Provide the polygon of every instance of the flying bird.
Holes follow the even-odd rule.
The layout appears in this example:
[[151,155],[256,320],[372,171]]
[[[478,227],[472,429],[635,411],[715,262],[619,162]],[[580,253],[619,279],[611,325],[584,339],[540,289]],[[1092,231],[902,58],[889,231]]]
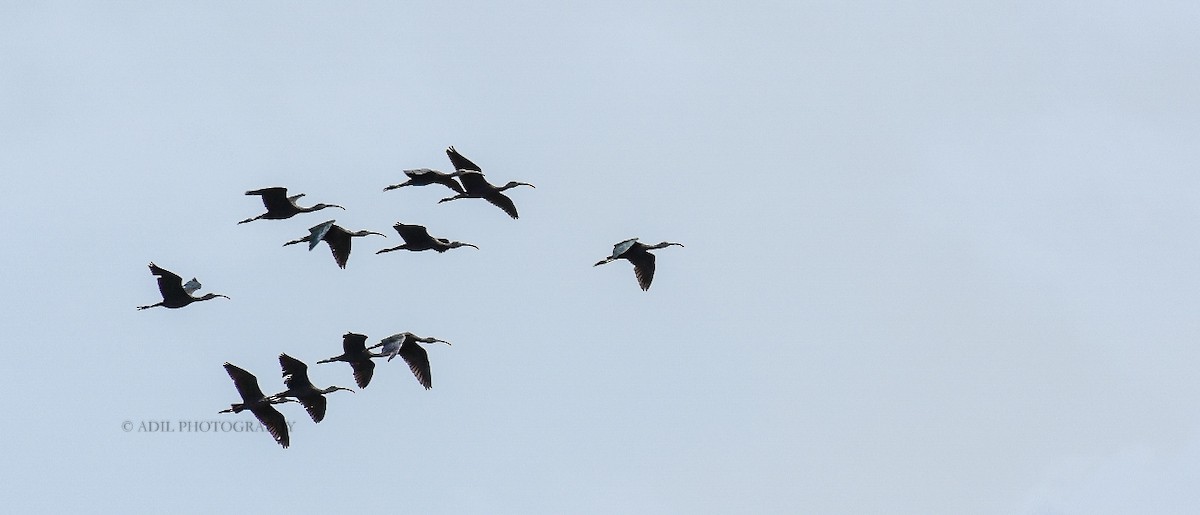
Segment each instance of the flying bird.
[[279,220],[290,218],[300,213],[305,213],[333,207],[345,210],[342,206],[330,204],[319,203],[309,207],[299,207],[295,202],[305,194],[299,194],[291,196],[287,196],[287,189],[283,187],[272,187],[257,190],[247,191],[244,195],[256,195],[261,196],[262,201],[267,210],[266,213],[240,221],[238,225],[260,219]]
[[371,358],[382,356],[368,351],[365,345],[367,336],[360,334],[349,332],[343,335],[343,354],[319,361],[318,364],[340,361],[351,364],[355,381],[359,388],[366,388],[371,381],[375,365]]
[[501,192],[521,185],[535,187],[531,184],[522,182],[512,181],[501,187],[497,187],[489,183],[484,177],[480,167],[456,151],[452,145],[445,150],[455,169],[454,173],[449,174],[450,177],[457,177],[465,190],[454,196],[441,199],[439,203],[446,202],[462,198],[482,198],[498,207],[514,219],[518,219],[518,212],[512,200]]
[[309,235],[283,244],[285,246],[307,242],[310,252],[321,241],[325,241],[330,248],[336,262],[340,268],[345,268],[351,251],[351,238],[369,235],[387,236],[383,234],[367,230],[351,232],[335,224],[335,220],[330,220],[312,227]]
[[618,259],[625,259],[633,264],[635,275],[640,286],[643,291],[649,290],[655,271],[655,256],[648,251],[675,245],[683,247],[681,243],[663,242],[650,246],[638,242],[636,237],[614,244],[612,255],[598,262],[594,266],[602,265]]
[[318,389],[310,381],[307,374],[307,365],[301,361],[286,354],[280,354],[279,359],[285,384],[289,388],[285,391],[270,397],[274,399],[293,398],[302,404],[314,422],[318,423],[323,420],[326,410],[326,400],[324,395],[339,390],[354,392],[353,390],[336,386],[331,386],[324,389]]
[[441,199],[439,203],[465,198],[481,198],[500,208],[512,218],[517,220],[518,214],[516,206],[510,198],[501,192],[521,185],[535,187],[531,184],[522,182],[511,181],[503,186],[497,187],[491,184],[486,180],[481,172],[464,170],[459,170],[450,175],[458,177],[464,187],[465,192],[454,196]]
[[197,290],[201,287],[200,283],[194,278],[184,284],[181,277],[150,262],[149,267],[153,275],[157,277],[158,285],[163,301],[152,305],[138,306],[138,311],[160,306],[168,308],[180,308],[195,302],[209,300],[217,297],[230,298],[222,294],[209,293],[201,297],[192,297],[191,293]]
[[382,347],[381,353],[374,355],[378,357],[387,356],[389,361],[398,355],[405,361],[420,384],[426,389],[431,389],[431,379],[430,364],[427,352],[423,347],[419,346],[416,342],[429,343],[441,342],[450,346],[450,342],[430,337],[420,337],[410,332],[402,332],[382,339],[380,343],[373,345],[370,349]]
[[419,251],[432,250],[442,253],[450,249],[466,246],[478,249],[477,245],[440,238],[431,237],[425,226],[396,223],[393,227],[406,243],[398,246],[379,250],[377,254],[399,250]]
[[286,421],[282,414],[271,405],[293,401],[289,399],[264,396],[254,375],[226,361],[224,366],[244,402],[231,404],[231,408],[218,412],[222,413],[239,413],[244,410],[250,410],[276,441],[284,448],[288,448],[290,443]]
[[409,178],[405,182],[398,184],[390,185],[384,188],[384,191],[392,190],[407,186],[424,186],[434,184],[441,184],[459,193],[463,193],[464,190],[451,174],[438,171],[427,168],[404,170],[403,173]]

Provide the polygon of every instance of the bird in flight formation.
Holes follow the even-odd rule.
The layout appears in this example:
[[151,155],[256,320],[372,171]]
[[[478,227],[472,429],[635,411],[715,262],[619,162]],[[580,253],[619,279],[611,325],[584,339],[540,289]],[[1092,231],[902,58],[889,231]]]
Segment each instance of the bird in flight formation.
[[299,207],[295,202],[305,194],[299,194],[288,197],[286,187],[270,187],[257,190],[247,191],[244,195],[256,195],[261,196],[262,201],[267,210],[266,213],[240,221],[238,224],[244,224],[258,219],[279,220],[291,218],[297,214],[316,211],[327,208],[335,207],[344,210],[345,208],[338,205],[319,203],[309,207]]
[[308,242],[310,252],[321,241],[325,241],[328,245],[338,266],[345,270],[351,250],[351,237],[363,237],[369,235],[378,235],[386,237],[383,233],[366,230],[351,232],[335,224],[335,220],[330,220],[309,229],[310,235],[282,244],[285,246]]
[[431,377],[430,364],[427,351],[416,343],[433,343],[438,342],[450,345],[448,341],[430,337],[420,337],[410,332],[402,332],[382,339],[379,343],[367,349],[382,347],[381,352],[375,356],[387,356],[389,362],[398,355],[404,360],[418,381],[426,390],[431,389]]
[[289,447],[290,442],[286,420],[282,414],[271,405],[294,401],[290,399],[264,396],[254,375],[226,361],[223,366],[232,380],[242,399],[242,403],[233,403],[229,409],[222,410],[218,413],[239,413],[244,410],[250,410],[276,441],[284,448]]
[[[326,395],[339,391],[355,391],[338,386],[317,389],[308,378],[308,365],[285,353],[278,357],[286,390],[272,395],[264,395],[254,375],[228,362],[223,365],[242,399],[219,413],[239,413],[249,409],[282,448],[288,448],[290,441],[286,419],[273,405],[294,402],[303,405],[310,418],[317,424],[325,418],[327,404]],[[408,331],[390,335],[368,348],[364,334],[348,332],[343,335],[343,353],[317,362],[321,364],[341,361],[350,365],[356,385],[363,390],[371,383],[375,367],[374,359],[401,357],[419,384],[427,390],[432,388],[432,377],[428,351],[419,344],[451,343],[437,338],[419,336]],[[531,183],[512,181],[498,187],[488,181],[480,167],[450,146],[445,151],[454,169],[450,174],[427,168],[403,170],[408,180],[383,188],[388,191],[408,186],[442,185],[457,194],[437,201],[443,203],[465,198],[482,198],[517,220],[519,215],[514,201],[503,192],[521,186],[535,187]],[[330,220],[309,228],[309,235],[287,242],[284,246],[307,243],[310,251],[322,241],[326,242],[338,266],[345,269],[350,254],[352,238],[385,234],[367,230],[349,231]],[[226,295],[209,293],[197,298],[191,295],[202,287],[196,278],[184,283],[179,276],[150,262],[151,273],[156,277],[163,300],[155,304],[138,306],[139,311],[155,307],[178,308],[219,297],[229,299]],[[633,265],[636,278],[642,290],[648,290],[655,274],[655,257],[650,251],[683,244],[665,241],[654,245],[646,245],[633,238],[615,244],[611,255],[593,265],[598,266],[623,258]],[[304,194],[289,195],[285,187],[270,187],[244,192],[249,196],[260,196],[266,213],[237,222],[242,224],[261,219],[284,220],[299,214],[330,208],[346,209],[340,205],[319,203],[305,208],[295,204]],[[401,245],[379,250],[376,254],[405,250],[416,252],[430,250],[440,253],[462,247],[480,248],[476,245],[432,236],[425,226],[398,222],[392,226],[405,242]]]
[[467,243],[432,237],[424,226],[400,223],[396,223],[393,227],[405,242],[401,245],[376,251],[379,254],[399,250],[419,251],[432,250],[442,253],[451,249],[467,246],[479,249],[476,245]]

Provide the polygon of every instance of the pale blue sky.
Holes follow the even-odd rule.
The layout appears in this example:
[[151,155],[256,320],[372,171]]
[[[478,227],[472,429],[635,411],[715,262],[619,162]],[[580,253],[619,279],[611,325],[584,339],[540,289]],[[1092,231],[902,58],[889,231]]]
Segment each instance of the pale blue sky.
[[[0,208],[10,223],[9,252],[0,253],[8,346],[0,492],[10,512],[395,511],[422,513],[1196,513],[1200,420],[1197,240],[1200,138],[1200,8],[1188,2],[891,3],[885,2],[620,3],[584,4],[450,2],[60,3],[0,3]],[[216,413],[238,397],[220,364],[228,360],[256,374],[265,391],[283,390],[276,358],[282,351],[310,363],[337,354],[346,330],[378,338],[405,330],[455,343],[430,348],[434,388],[424,392],[401,362],[380,363],[369,389],[331,395],[326,421],[314,425],[297,405],[280,406],[296,427],[286,451],[262,434],[123,433],[124,420],[246,420]],[[448,144],[481,165],[493,182],[526,181],[538,186],[510,191],[522,215],[516,222],[482,200],[435,204],[448,190],[436,187],[381,192],[408,168],[448,168]],[[347,210],[235,225],[263,210],[244,190],[280,185]],[[133,310],[158,300],[150,260],[229,297],[179,310]],[[660,251],[654,286],[642,293],[625,261],[593,269],[617,241],[633,237],[685,243]],[[325,248],[280,247],[329,217],[348,228],[390,233],[357,241],[347,269],[339,270]],[[395,221],[426,224],[434,235],[476,243],[480,251],[373,254],[398,242]],[[315,384],[352,386],[348,366],[310,367]]]

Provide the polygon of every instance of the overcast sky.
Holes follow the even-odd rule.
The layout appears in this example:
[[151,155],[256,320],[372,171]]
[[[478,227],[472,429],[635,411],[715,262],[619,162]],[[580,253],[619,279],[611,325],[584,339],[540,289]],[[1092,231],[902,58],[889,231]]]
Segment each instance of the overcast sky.
[[[0,7],[0,208],[10,222],[3,268],[5,421],[0,446],[0,494],[10,512],[245,512],[580,513],[1075,514],[1200,512],[1199,243],[1200,9],[1194,2],[818,2],[490,3],[484,2],[4,2]],[[251,414],[216,414],[239,397],[221,365],[227,360],[255,374],[267,393],[283,390],[277,358],[282,351],[307,362],[316,385],[354,386],[348,365],[313,362],[338,354],[347,330],[378,339],[404,330],[453,342],[429,347],[434,389],[425,392],[401,362],[380,362],[368,389],[330,394],[326,420],[315,425],[295,403],[279,407],[295,425],[286,451],[262,433],[123,431],[124,422],[253,421]],[[538,186],[511,190],[519,221],[478,199],[436,204],[450,191],[438,186],[382,192],[409,168],[449,169],[449,144],[480,165],[495,184],[517,179]],[[159,300],[149,261],[230,297],[177,309],[134,310]],[[274,186],[348,208],[238,225],[264,208],[244,191]],[[280,246],[331,217],[344,227],[389,233],[357,240],[345,271],[322,247]],[[655,284],[643,293],[627,262],[591,267],[625,238],[684,243],[659,251]],[[391,224],[422,223],[434,234],[479,245],[445,253],[373,252],[400,243]]]

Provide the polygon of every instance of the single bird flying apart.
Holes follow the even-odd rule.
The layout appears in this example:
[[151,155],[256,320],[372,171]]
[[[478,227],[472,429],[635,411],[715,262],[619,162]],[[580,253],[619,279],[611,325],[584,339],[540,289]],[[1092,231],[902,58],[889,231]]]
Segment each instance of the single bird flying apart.
[[341,209],[346,209],[338,205],[319,203],[309,207],[301,207],[296,204],[296,200],[304,196],[304,193],[291,196],[287,196],[287,189],[283,187],[272,187],[257,190],[247,191],[244,195],[256,195],[261,196],[262,201],[267,210],[266,213],[240,221],[238,225],[260,219],[279,220],[291,218],[297,214],[311,212],[333,207]]
[[250,410],[276,441],[284,448],[289,447],[290,442],[286,420],[282,414],[271,405],[293,401],[291,399],[271,397],[267,397],[262,393],[255,376],[245,370],[226,362],[224,367],[242,398],[243,402],[231,404],[231,408],[218,412],[222,413],[239,413],[244,410]]
[[201,288],[201,284],[194,278],[184,284],[181,277],[156,265],[152,261],[149,265],[152,274],[157,277],[158,285],[163,301],[159,303],[137,307],[138,310],[145,310],[153,307],[180,308],[195,302],[208,300],[219,297],[229,299],[225,295],[209,293],[201,297],[193,297],[191,293]]
[[367,230],[351,232],[335,224],[335,220],[330,220],[309,228],[310,235],[282,244],[285,246],[307,242],[309,251],[315,248],[320,241],[325,241],[328,245],[338,266],[344,270],[351,252],[351,238],[369,235],[387,236],[383,234]]
[[404,244],[394,247],[378,250],[377,254],[399,250],[419,251],[432,250],[442,253],[450,249],[466,246],[478,249],[474,244],[448,240],[448,239],[431,237],[425,226],[400,223],[396,223],[393,227],[404,240]]
[[655,273],[655,256],[647,251],[659,249],[674,245],[683,247],[681,243],[663,242],[649,246],[638,242],[636,237],[614,244],[612,255],[598,262],[594,266],[603,265],[618,259],[624,259],[633,264],[635,275],[640,287],[644,291],[649,289]]

